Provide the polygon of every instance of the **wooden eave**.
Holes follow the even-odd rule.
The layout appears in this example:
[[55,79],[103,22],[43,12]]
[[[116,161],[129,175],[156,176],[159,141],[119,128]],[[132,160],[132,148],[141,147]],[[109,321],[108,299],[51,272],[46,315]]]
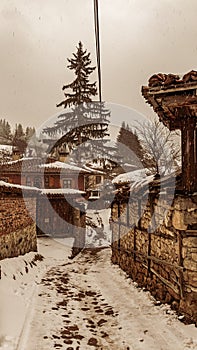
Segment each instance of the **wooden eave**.
[[181,127],[181,121],[186,115],[191,117],[196,118],[197,114],[197,84],[191,83],[189,84],[179,85],[167,88],[161,87],[150,88],[145,86],[142,87],[142,94],[146,101],[153,109],[158,115],[160,121],[171,130],[180,129]]

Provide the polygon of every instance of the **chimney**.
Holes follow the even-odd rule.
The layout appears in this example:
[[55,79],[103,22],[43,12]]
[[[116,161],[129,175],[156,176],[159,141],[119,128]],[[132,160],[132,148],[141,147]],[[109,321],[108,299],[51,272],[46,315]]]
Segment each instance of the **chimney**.
[[18,160],[21,158],[21,154],[20,150],[16,147],[13,147],[12,152],[12,159],[13,161]]
[[62,145],[58,151],[58,156],[59,154],[58,158],[60,159],[57,159],[61,162],[66,162],[66,160],[69,154],[69,150],[67,145]]

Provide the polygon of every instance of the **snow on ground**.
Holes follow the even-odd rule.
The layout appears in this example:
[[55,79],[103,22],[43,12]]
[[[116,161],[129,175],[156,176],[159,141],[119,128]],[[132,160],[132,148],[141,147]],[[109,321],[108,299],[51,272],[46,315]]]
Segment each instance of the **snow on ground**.
[[0,289],[0,350],[9,349],[9,350],[16,349],[18,341],[26,316],[31,305],[31,302],[36,289],[37,284],[40,282],[41,277],[47,270],[50,266],[56,263],[67,261],[68,256],[71,255],[71,248],[73,243],[73,239],[59,240],[59,242],[54,241],[43,238],[44,239],[39,239],[39,253],[45,257],[43,261],[39,261],[39,256],[35,253],[32,252],[25,255],[10,259],[5,259],[0,261],[1,270]]
[[87,226],[86,233],[86,247],[108,247],[111,243],[111,237],[112,235],[110,227],[109,220],[111,213],[111,209],[109,208],[107,209],[98,210],[94,210],[88,209],[86,212],[88,217],[93,225],[97,226],[96,228],[89,226]]
[[155,301],[149,293],[140,289],[116,266],[112,265],[110,261],[111,252],[108,248],[98,251],[94,249],[85,251],[73,260],[60,264],[55,261],[52,267],[48,269],[37,288],[27,323],[23,330],[18,349],[23,350],[31,350],[40,349],[44,350],[61,349],[87,350],[96,348],[102,350],[183,350],[196,349],[197,343],[197,333],[194,325],[186,326],[178,320],[176,314],[166,305],[155,305]]
[[[175,313],[166,305],[159,305],[149,293],[137,287],[119,267],[111,264],[111,249],[86,249],[73,260],[67,259],[71,255],[72,239],[53,239],[45,237],[38,239],[39,252],[45,259],[41,261],[35,259],[36,253],[30,253],[17,258],[1,260],[2,278],[0,282],[0,350],[43,350],[62,349],[87,350],[96,348],[100,350],[181,350],[197,349],[197,330],[194,325],[185,325],[179,321]],[[109,213],[105,209],[97,214],[93,211],[88,212],[96,222],[102,220],[103,225],[108,224]],[[89,243],[93,248],[93,242]]]

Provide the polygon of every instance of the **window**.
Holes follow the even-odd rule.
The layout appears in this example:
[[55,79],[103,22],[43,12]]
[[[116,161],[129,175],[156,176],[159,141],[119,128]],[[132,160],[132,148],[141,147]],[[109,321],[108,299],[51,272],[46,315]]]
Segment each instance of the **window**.
[[84,185],[85,191],[89,186],[89,180],[88,176],[85,176],[84,179]]
[[26,184],[27,186],[31,186],[32,185],[31,180],[31,179],[28,175],[26,178]]
[[70,179],[63,179],[63,188],[72,188],[72,180]]
[[5,177],[0,177],[0,181],[9,182],[9,178]]
[[41,178],[39,177],[35,177],[34,180],[34,186],[38,188],[41,188]]
[[46,176],[45,174],[44,179],[44,186],[46,189],[49,188],[49,176]]
[[99,191],[92,191],[91,193],[91,197],[99,198]]
[[96,184],[100,184],[101,182],[101,177],[102,176],[98,175],[96,177]]

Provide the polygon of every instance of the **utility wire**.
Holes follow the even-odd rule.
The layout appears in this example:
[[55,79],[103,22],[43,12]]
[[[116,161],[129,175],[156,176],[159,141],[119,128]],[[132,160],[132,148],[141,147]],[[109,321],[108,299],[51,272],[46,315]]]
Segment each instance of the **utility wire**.
[[99,93],[99,101],[102,102],[101,83],[101,70],[100,45],[100,41],[99,24],[99,15],[98,4],[98,0],[94,0],[94,18],[95,30],[96,48],[97,63],[98,69],[98,75]]

